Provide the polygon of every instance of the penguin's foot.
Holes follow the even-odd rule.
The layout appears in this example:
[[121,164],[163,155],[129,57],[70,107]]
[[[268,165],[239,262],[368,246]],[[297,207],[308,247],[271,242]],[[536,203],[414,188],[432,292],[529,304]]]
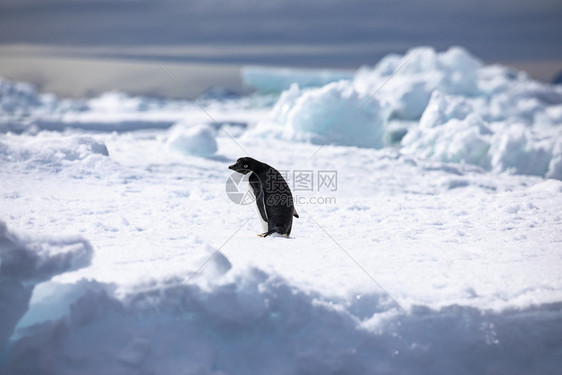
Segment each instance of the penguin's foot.
[[276,232],[275,231],[274,229],[272,230],[268,230],[268,231],[261,234],[258,234],[258,236],[262,237],[266,237]]
[[[257,236],[262,237],[266,237],[272,234],[268,232],[264,232],[266,233],[257,234]],[[286,238],[289,238],[289,235],[287,234],[277,234],[278,236]]]

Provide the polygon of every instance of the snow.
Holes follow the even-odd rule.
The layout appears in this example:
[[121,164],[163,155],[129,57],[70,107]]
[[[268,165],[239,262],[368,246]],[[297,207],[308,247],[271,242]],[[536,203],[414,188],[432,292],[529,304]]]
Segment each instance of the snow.
[[217,150],[217,146],[213,129],[208,125],[204,124],[200,125],[189,126],[189,124],[177,123],[170,131],[170,135],[167,141],[167,145],[171,148],[179,151],[189,153],[195,155],[205,156],[214,154]]
[[[177,123],[188,119],[190,123],[208,123],[210,119],[192,100],[169,100],[161,98],[141,97],[133,97],[118,91],[108,92],[92,99],[59,99],[49,94],[40,94],[29,84],[14,82],[0,78],[0,132],[35,133],[42,130],[63,131],[70,129],[94,132],[108,132],[112,131],[123,132],[152,129],[168,129]],[[248,114],[262,118],[270,108],[262,108],[272,99],[261,98],[242,98],[238,100],[223,100],[219,98],[210,103],[210,107],[217,106],[221,108],[221,112],[214,117],[212,122],[221,125],[226,122],[237,124],[248,120]]]
[[422,128],[420,124],[420,129],[412,129],[404,138],[402,142],[404,146],[404,152],[413,154],[425,158],[430,158],[447,162],[451,162],[458,163],[463,162],[483,166],[487,166],[488,162],[487,155],[490,145],[485,136],[491,132],[483,121],[476,115],[471,115],[463,120],[453,119],[443,124],[439,127]]
[[[0,298],[0,369],[3,373],[110,374],[167,373],[208,374],[307,373],[471,374],[475,373],[558,374],[562,368],[562,256],[562,145],[559,88],[531,81],[523,74],[498,66],[485,66],[459,47],[439,53],[423,47],[401,56],[388,56],[373,68],[363,68],[350,79],[317,84],[321,87],[290,86],[273,104],[268,96],[209,98],[199,102],[133,97],[113,91],[92,99],[67,100],[36,92],[30,85],[2,80],[0,148]],[[262,231],[254,206],[234,204],[226,195],[227,165],[247,154],[286,172],[300,217],[294,220],[291,238],[255,236]],[[320,173],[337,172],[337,187],[320,186]],[[299,173],[312,172],[313,189],[302,188]]]
[[419,119],[429,101],[431,94],[434,90],[439,90],[448,94],[471,96],[477,95],[478,89],[478,83],[477,76],[481,63],[462,48],[454,47],[440,54],[428,47],[420,47],[411,50],[403,56],[389,55],[373,68],[362,68],[355,76],[353,84],[360,92],[371,93],[378,91],[379,97],[384,98],[392,104],[393,110],[393,116],[400,119],[411,120]]
[[92,136],[84,136],[78,135],[69,137],[63,140],[56,134],[49,134],[45,133],[43,138],[29,137],[18,137],[11,134],[6,135],[0,142],[0,160],[7,164],[23,166],[28,170],[41,169],[50,170],[54,172],[63,170],[65,165],[72,165],[76,161],[84,160],[87,162],[102,162],[106,160],[108,155],[107,147],[103,143],[96,141]]
[[93,250],[88,242],[78,238],[62,238],[58,239],[42,238],[21,238],[9,231],[5,223],[0,220],[0,294],[1,300],[0,311],[2,318],[0,322],[0,346],[5,346],[17,323],[28,309],[33,289],[38,284],[51,278],[55,275],[85,267],[89,265]]
[[558,127],[528,127],[524,123],[486,122],[465,98],[457,96],[449,96],[435,90],[426,110],[421,117],[418,125],[412,127],[402,140],[403,152],[425,158],[449,162],[474,164],[498,172],[508,171],[511,173],[542,176],[549,178],[555,178],[560,175],[560,143],[562,139],[562,130]]

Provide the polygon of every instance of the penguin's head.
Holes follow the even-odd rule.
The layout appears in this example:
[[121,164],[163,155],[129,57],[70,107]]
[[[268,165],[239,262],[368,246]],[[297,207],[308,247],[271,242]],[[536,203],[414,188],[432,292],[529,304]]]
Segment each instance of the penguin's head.
[[244,175],[250,173],[248,172],[256,171],[257,168],[261,163],[254,159],[249,157],[242,157],[237,160],[235,164],[229,166],[228,168]]

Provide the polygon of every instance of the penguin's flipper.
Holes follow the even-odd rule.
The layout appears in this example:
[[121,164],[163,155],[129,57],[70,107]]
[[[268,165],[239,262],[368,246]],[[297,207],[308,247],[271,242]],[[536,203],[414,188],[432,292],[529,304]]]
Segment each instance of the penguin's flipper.
[[265,207],[265,196],[262,185],[259,179],[256,175],[252,173],[249,180],[250,186],[253,192],[258,210],[263,221],[263,222],[268,223],[267,213]]
[[261,217],[264,222],[267,223],[268,219],[265,206],[264,196],[263,192],[259,192],[261,193],[256,196],[256,204]]

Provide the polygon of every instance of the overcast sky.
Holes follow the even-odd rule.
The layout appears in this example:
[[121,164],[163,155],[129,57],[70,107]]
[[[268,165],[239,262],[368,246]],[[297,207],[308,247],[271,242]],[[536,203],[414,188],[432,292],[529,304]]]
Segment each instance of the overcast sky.
[[391,0],[199,0],[1,0],[0,5],[0,44],[39,44],[89,47],[94,46],[112,47],[105,52],[97,48],[96,53],[110,57],[128,57],[127,47],[136,47],[136,56],[143,57],[142,48],[147,46],[145,58],[157,52],[148,47],[186,45],[199,47],[197,54],[186,50],[172,57],[163,55],[157,57],[201,62],[252,63],[283,65],[350,67],[374,63],[387,52],[403,52],[414,46],[427,45],[442,49],[455,45],[463,46],[480,58],[489,61],[557,60],[562,57],[562,0],[413,0],[409,1]]
[[155,62],[164,66],[195,98],[210,87],[221,86],[237,91],[244,90],[239,70],[242,65],[262,65],[325,68],[357,68],[362,65],[374,65],[387,53],[403,53],[416,46],[431,46],[441,51],[454,45],[463,46],[486,63],[500,63],[524,70],[537,79],[548,81],[562,69],[562,0],[222,0],[0,0],[0,76],[36,84],[40,89],[64,96],[94,95],[112,89],[141,94],[184,97],[184,90],[163,74]]

